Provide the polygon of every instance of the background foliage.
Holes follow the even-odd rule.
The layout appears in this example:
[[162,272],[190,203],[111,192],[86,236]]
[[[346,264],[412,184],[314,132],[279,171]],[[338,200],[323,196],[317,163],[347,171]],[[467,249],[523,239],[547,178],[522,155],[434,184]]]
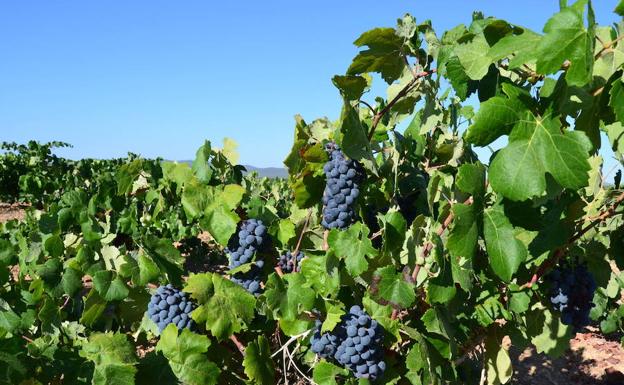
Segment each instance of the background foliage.
[[[624,238],[619,174],[614,185],[606,186],[599,149],[610,146],[621,162],[624,149],[623,24],[603,27],[595,22],[590,2],[580,0],[552,16],[541,33],[475,12],[472,23],[437,34],[430,23],[405,14],[394,28],[378,28],[365,32],[354,42],[361,49],[345,73],[332,79],[345,102],[337,122],[322,118],[309,122],[297,116],[293,146],[285,161],[290,176],[287,181],[245,176],[229,141],[219,150],[206,141],[198,150],[193,165],[130,156],[124,159],[71,161],[53,156],[53,149],[66,143],[4,144],[0,165],[0,199],[31,203],[25,220],[0,224],[0,382],[10,384],[192,384],[241,383],[272,384],[300,378],[319,384],[369,382],[326,360],[319,360],[308,347],[316,319],[322,321],[322,331],[333,329],[350,305],[360,305],[385,329],[384,347],[388,367],[377,383],[448,384],[506,383],[513,372],[504,339],[519,347],[530,345],[553,356],[563,353],[574,330],[561,322],[559,313],[550,306],[545,275],[560,263],[585,264],[598,283],[590,318],[606,333],[622,330],[624,311],[621,298]],[[327,142],[335,141],[348,157],[361,163],[365,173],[357,208],[358,220],[347,229],[326,231],[320,224]],[[256,298],[228,279],[225,250],[241,219],[260,218],[267,226],[272,244],[264,256],[263,293]],[[144,313],[155,286],[168,283],[185,290],[199,306],[192,314],[199,328],[180,332],[171,324],[161,333]],[[286,274],[273,270],[280,254],[297,249],[305,252],[300,271]],[[506,144],[485,164],[480,163],[474,151],[500,139]],[[372,80],[389,84],[385,96],[369,96]],[[466,100],[474,95],[480,103],[476,111]]]

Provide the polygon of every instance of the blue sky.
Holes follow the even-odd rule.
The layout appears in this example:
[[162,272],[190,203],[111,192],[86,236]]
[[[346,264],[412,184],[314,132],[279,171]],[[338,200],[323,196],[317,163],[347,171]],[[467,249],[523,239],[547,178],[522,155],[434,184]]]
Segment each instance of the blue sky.
[[[4,1],[0,5],[0,140],[23,142],[30,139],[68,141],[75,147],[59,153],[72,158],[124,156],[129,150],[150,157],[161,156],[168,159],[190,159],[205,138],[219,145],[223,137],[231,137],[239,143],[241,163],[259,166],[280,166],[292,143],[294,115],[300,113],[307,121],[324,115],[334,120],[340,112],[340,99],[330,80],[334,74],[343,73],[358,50],[351,44],[363,31],[380,26],[394,26],[397,18],[409,11],[420,21],[430,18],[439,33],[460,23],[469,23],[472,11],[477,10],[540,31],[545,22],[558,8],[558,0],[527,0],[520,2],[487,0],[395,1],[362,0],[357,1],[251,1],[237,2],[140,0],[96,2],[95,1]],[[598,20],[602,25],[616,21],[615,0],[596,0],[595,5]]]

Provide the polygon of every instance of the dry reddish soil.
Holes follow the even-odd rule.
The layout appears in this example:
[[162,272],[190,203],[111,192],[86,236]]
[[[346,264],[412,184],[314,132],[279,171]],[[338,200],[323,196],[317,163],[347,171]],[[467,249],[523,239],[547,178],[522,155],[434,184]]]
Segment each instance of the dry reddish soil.
[[13,219],[17,219],[21,220],[25,217],[25,213],[24,209],[26,206],[22,204],[16,204],[0,203],[0,223],[8,221]]
[[[570,343],[570,347],[562,357],[553,360],[543,354],[539,354],[532,348],[520,351],[511,347],[510,352],[513,361],[514,375],[510,384],[517,385],[624,385],[624,349],[619,342],[620,336],[609,338],[599,334],[597,329],[589,327],[584,333],[577,333]],[[0,203],[0,223],[15,219],[22,220],[25,216],[24,205]]]

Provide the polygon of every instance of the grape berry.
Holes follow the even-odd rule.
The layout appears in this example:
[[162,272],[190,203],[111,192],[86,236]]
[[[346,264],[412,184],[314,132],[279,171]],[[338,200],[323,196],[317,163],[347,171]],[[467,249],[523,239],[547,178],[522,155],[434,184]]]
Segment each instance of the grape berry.
[[349,312],[342,317],[341,321],[332,332],[320,333],[320,321],[317,321],[316,331],[311,340],[311,350],[323,358],[333,359],[353,372],[357,378],[367,378],[373,380],[382,375],[386,367],[383,357],[383,328],[364,311],[358,306],[352,306]]
[[[289,251],[279,257],[278,265],[284,274],[291,273],[294,271],[299,272],[301,269],[301,262],[305,255],[300,251],[298,251],[295,258],[290,251]],[[294,267],[296,262],[296,268]]]
[[571,267],[558,267],[547,276],[547,280],[551,283],[551,287],[549,295],[552,306],[561,313],[561,319],[562,323],[573,326],[578,329],[582,328],[590,323],[589,314],[594,305],[592,302],[596,286],[594,278],[584,265],[579,265],[573,268]]
[[330,154],[330,159],[324,166],[324,170],[326,177],[326,186],[322,197],[323,205],[323,212],[322,225],[327,229],[335,228],[340,229],[345,229],[350,225],[355,216],[355,203],[359,193],[358,181],[360,176],[358,164],[352,160],[346,159],[343,153],[336,144],[331,143],[326,147]]
[[147,314],[158,326],[160,333],[164,330],[168,324],[173,323],[180,329],[187,328],[191,329],[195,324],[191,318],[191,312],[195,309],[195,305],[187,296],[187,294],[175,288],[170,284],[164,286],[160,286],[152,296],[148,306]]

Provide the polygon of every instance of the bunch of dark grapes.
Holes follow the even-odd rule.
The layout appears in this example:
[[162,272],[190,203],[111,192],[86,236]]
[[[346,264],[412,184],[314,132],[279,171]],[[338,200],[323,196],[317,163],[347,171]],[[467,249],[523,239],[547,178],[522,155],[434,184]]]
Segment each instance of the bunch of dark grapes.
[[266,234],[266,227],[261,220],[253,219],[248,219],[241,223],[237,236],[233,237],[230,246],[226,250],[226,252],[229,256],[229,264],[231,270],[246,263],[250,262],[256,252],[263,245],[264,237]]
[[231,277],[231,280],[244,288],[250,293],[256,296],[260,296],[260,288],[262,267],[264,266],[264,261],[259,260],[253,263],[250,270],[244,273],[238,273]]
[[294,271],[299,272],[301,269],[301,262],[305,255],[300,251],[297,252],[296,256],[293,256],[291,252],[289,251],[279,257],[278,265],[283,273],[291,273]]
[[351,224],[355,216],[355,211],[354,209],[356,200],[359,195],[359,188],[358,183],[361,177],[359,164],[350,159],[346,159],[342,151],[333,142],[325,146],[329,153],[330,159],[324,166],[324,170],[326,177],[326,186],[323,195],[323,212],[322,225],[327,229],[335,228],[340,229],[345,229]]
[[[225,250],[229,257],[229,268],[234,269],[240,266],[251,262],[256,254],[265,245],[266,227],[261,220],[253,219],[249,219],[244,221],[240,224],[238,233],[231,239],[229,247]],[[249,271],[236,273],[230,279],[244,288],[248,291],[256,296],[260,295],[260,291],[261,275],[264,262],[260,260],[254,262]]]
[[547,275],[547,280],[551,285],[549,295],[551,303],[555,309],[561,313],[561,322],[567,325],[571,325],[577,329],[584,327],[590,323],[589,314],[593,306],[593,299],[594,293],[597,287],[594,278],[584,265],[579,265],[575,267],[560,266]]
[[173,323],[180,329],[193,327],[194,323],[191,317],[191,313],[195,308],[195,304],[189,299],[185,293],[175,288],[170,284],[164,286],[160,286],[152,296],[148,306],[148,315],[158,326],[159,330],[162,332],[168,324]]
[[331,333],[320,334],[320,321],[317,321],[316,331],[311,339],[312,351],[324,358],[331,358],[351,370],[357,378],[367,378],[373,380],[382,375],[386,367],[383,357],[383,328],[364,311],[358,306],[353,306],[348,313],[343,316],[341,321]]

